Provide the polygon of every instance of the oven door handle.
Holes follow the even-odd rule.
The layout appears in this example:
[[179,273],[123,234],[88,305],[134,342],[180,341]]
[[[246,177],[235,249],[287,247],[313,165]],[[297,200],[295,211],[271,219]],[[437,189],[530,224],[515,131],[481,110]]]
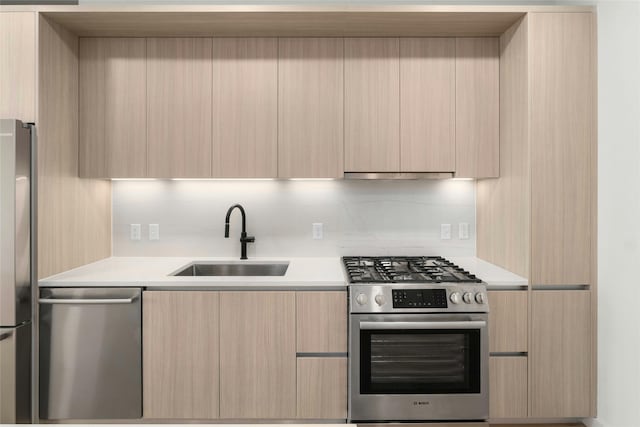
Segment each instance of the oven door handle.
[[431,329],[481,329],[486,327],[487,323],[486,321],[430,321],[418,322],[412,321],[408,322],[402,321],[385,322],[369,321],[360,321],[360,330],[408,330]]

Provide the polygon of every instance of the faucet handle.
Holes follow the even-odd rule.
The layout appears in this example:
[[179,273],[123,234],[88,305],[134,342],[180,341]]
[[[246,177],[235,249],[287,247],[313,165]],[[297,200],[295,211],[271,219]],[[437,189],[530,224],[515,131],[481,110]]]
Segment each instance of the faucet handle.
[[256,242],[255,241],[255,237],[253,236],[244,236],[240,238],[241,242],[250,243]]

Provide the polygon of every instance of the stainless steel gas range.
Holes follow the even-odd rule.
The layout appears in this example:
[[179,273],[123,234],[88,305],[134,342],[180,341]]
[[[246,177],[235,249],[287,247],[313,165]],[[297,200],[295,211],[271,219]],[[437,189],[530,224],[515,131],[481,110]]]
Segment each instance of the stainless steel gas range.
[[441,257],[344,257],[343,262],[350,281],[349,364],[349,421],[354,422],[406,421],[487,420],[489,415],[488,366],[489,351],[488,332],[488,309],[486,287],[479,279]]

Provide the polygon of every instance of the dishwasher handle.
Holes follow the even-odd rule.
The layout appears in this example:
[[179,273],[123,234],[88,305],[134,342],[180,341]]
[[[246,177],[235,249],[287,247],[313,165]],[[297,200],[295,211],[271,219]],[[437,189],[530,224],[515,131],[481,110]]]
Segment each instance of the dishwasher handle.
[[129,298],[107,299],[102,298],[98,299],[53,299],[47,298],[43,299],[39,299],[39,303],[44,304],[83,304],[81,305],[90,304],[129,304],[134,302],[138,297],[138,295],[134,295],[133,297]]

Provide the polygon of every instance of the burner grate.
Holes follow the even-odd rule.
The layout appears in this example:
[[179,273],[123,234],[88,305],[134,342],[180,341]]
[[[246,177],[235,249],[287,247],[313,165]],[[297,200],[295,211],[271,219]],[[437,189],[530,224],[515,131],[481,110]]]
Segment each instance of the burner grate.
[[446,282],[469,283],[478,283],[482,282],[477,277],[442,257],[436,256],[424,256],[422,257],[343,257],[343,263],[349,276],[350,283],[439,283]]

